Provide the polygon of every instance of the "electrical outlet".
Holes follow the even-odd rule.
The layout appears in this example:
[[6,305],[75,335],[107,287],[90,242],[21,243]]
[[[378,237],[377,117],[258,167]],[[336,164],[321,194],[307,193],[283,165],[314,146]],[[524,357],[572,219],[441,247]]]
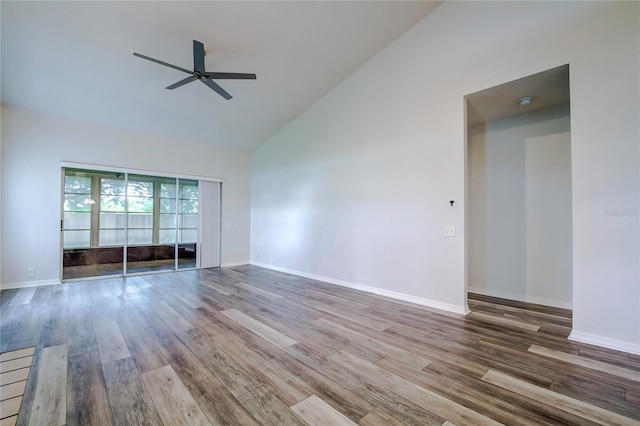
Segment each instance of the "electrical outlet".
[[444,229],[444,236],[447,237],[455,237],[456,235],[456,229],[455,225],[446,225]]
[[27,268],[27,278],[35,278],[36,274],[36,268],[32,267],[28,267],[30,268]]

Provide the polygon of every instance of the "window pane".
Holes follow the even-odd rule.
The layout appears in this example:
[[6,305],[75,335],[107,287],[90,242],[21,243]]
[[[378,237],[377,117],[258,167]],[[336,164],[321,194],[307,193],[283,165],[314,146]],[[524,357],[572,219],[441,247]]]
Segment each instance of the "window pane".
[[182,228],[198,228],[198,215],[180,215],[179,218],[179,227]]
[[124,219],[125,213],[100,213],[100,229],[113,228],[120,228],[120,229],[124,228]]
[[160,213],[175,213],[176,211],[176,204],[175,199],[161,199],[160,202]]
[[124,230],[99,230],[99,246],[119,246],[124,245]]
[[176,216],[173,214],[161,214],[160,217],[160,228],[168,228],[175,229],[176,225]]
[[64,233],[63,244],[64,248],[82,248],[90,246],[90,231],[70,231],[66,230]]
[[153,197],[153,183],[145,181],[138,181],[134,180],[130,177],[127,188],[127,194],[131,197]]
[[197,242],[197,230],[195,229],[183,229],[179,231],[179,243],[190,243]]
[[190,180],[179,180],[179,194],[178,213],[179,211],[178,224],[179,229],[178,238],[178,243],[193,243],[197,242],[198,230],[198,182]]
[[125,196],[103,195],[100,198],[100,211],[119,212],[125,212]]
[[64,212],[64,229],[74,229],[78,230],[83,229],[90,229],[91,225],[91,214],[89,213]]
[[101,179],[101,195],[114,195],[125,196],[125,181],[122,179]]
[[91,190],[91,177],[86,177],[68,176],[68,174],[65,178],[65,193],[84,194],[90,194]]
[[187,199],[198,200],[198,186],[197,181],[189,181],[180,179],[180,188],[179,199]]
[[184,214],[198,214],[198,201],[197,199],[195,200],[181,200],[180,203],[180,209],[179,213]]
[[139,214],[133,213],[135,214],[129,214],[128,219],[128,229],[137,228],[153,228],[153,214]]
[[64,211],[85,211],[89,212],[91,210],[90,195],[81,195],[65,194]]
[[142,212],[149,213],[153,212],[153,197],[135,197],[131,196],[128,198],[129,208],[129,213]]
[[128,229],[128,243],[132,245],[152,244],[152,229]]
[[192,268],[196,268],[196,253],[197,249],[196,244],[180,244],[178,247],[178,269]]
[[176,231],[174,230],[160,230],[159,233],[159,242],[162,243],[175,243]]
[[163,184],[165,183],[161,184],[160,194],[161,198],[164,198],[175,199],[176,195],[175,189],[177,185],[173,184]]

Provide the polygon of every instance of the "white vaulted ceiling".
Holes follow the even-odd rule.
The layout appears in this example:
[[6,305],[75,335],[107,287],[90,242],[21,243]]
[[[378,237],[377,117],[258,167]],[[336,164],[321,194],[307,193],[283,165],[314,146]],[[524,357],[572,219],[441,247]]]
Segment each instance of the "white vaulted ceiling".
[[[440,2],[396,1],[220,2],[156,1],[128,2],[22,2],[1,1],[1,92],[3,104],[69,118],[206,143],[225,148],[253,149],[290,121],[436,7]],[[133,56],[134,51],[189,69],[193,68],[192,47],[193,38],[205,44],[207,71],[247,72],[257,74],[257,80],[218,80],[219,84],[235,97],[228,102],[198,81],[172,91],[163,88],[187,76],[183,73]],[[392,84],[394,76],[390,76],[382,84]]]

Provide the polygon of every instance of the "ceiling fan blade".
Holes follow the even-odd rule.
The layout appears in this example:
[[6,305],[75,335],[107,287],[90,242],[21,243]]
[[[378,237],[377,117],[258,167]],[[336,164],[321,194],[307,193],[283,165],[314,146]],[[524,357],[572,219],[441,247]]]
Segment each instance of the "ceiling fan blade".
[[166,89],[172,90],[176,88],[180,87],[184,85],[197,80],[197,77],[193,76],[190,76],[186,78],[166,87]]
[[205,71],[205,64],[204,60],[205,54],[204,47],[203,43],[193,39],[193,45],[194,67],[194,71],[199,71],[203,74]]
[[227,100],[233,99],[232,98],[232,96],[216,83],[210,79],[202,79],[201,81],[219,94]]
[[242,73],[219,72],[214,72],[206,74],[212,79],[256,79],[256,74]]
[[170,64],[150,57],[134,52],[133,55],[162,65],[181,71],[191,74],[193,74],[193,71],[189,70]]

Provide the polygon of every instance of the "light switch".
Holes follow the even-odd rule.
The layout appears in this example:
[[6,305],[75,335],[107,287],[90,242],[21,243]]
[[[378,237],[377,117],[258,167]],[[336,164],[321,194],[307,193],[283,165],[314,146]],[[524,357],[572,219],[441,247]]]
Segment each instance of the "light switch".
[[444,236],[449,237],[455,237],[456,235],[456,229],[455,225],[446,225],[445,228],[444,232]]

